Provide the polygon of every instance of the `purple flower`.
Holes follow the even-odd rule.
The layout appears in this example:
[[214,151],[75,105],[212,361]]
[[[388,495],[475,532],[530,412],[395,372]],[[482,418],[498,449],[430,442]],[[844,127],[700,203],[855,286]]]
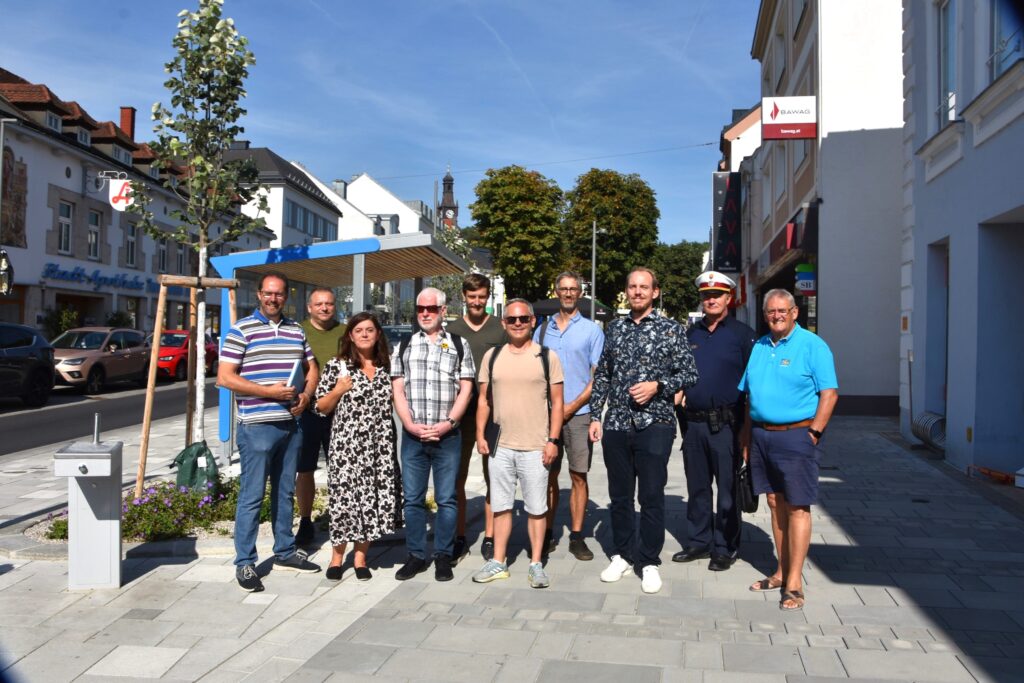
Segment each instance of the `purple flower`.
[[156,493],[156,489],[152,487],[151,487],[146,490],[147,495],[148,494],[152,494]]
[[138,498],[134,498],[132,502],[133,506],[138,506],[142,504],[142,500]]
[[213,483],[211,482],[207,482],[206,484],[206,488],[209,489],[213,488]]
[[181,486],[180,488],[179,486],[179,491],[183,493],[187,493],[189,489],[185,486]]

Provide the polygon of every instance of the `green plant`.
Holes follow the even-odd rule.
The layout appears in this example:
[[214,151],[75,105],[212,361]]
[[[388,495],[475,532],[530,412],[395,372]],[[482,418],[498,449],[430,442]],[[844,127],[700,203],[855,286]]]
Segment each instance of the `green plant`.
[[67,540],[68,536],[68,525],[67,510],[65,510],[59,515],[55,519],[51,512],[47,519],[51,521],[51,526],[49,530],[46,534],[46,538],[53,540]]
[[78,314],[68,306],[58,310],[52,309],[46,309],[41,324],[46,335],[49,340],[53,340],[65,331],[73,328],[78,325]]

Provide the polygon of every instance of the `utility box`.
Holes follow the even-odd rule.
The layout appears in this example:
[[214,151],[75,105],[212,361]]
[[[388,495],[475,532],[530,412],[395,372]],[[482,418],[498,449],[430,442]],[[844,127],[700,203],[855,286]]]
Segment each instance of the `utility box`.
[[119,588],[121,584],[121,530],[122,442],[99,442],[98,438],[93,441],[74,442],[60,449],[54,456],[54,475],[68,478],[68,553],[69,573],[68,586],[69,590],[108,588]]

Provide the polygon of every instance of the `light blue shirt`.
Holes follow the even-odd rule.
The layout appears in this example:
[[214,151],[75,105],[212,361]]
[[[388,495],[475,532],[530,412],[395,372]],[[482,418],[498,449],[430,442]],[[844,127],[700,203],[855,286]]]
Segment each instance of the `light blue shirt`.
[[[567,404],[579,397],[592,379],[592,369],[598,365],[604,346],[604,333],[598,325],[586,318],[577,310],[564,331],[559,329],[554,315],[550,316],[542,326],[538,326],[532,339],[540,345],[542,327],[546,328],[543,345],[556,353],[562,366],[564,374],[564,400]],[[575,414],[589,414],[590,410],[589,402],[585,402]]]
[[750,413],[753,421],[771,424],[790,424],[814,417],[817,409],[819,393],[823,390],[838,388],[832,352],[824,340],[815,334],[804,329],[797,324],[788,336],[774,344],[769,334],[756,341],[738,389],[749,393]]

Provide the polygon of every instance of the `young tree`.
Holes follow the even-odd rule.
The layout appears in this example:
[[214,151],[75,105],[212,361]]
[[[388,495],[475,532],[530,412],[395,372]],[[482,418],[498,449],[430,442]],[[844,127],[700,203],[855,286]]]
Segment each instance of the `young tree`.
[[[459,274],[432,277],[429,281],[431,285],[445,292],[448,303],[449,313],[461,313],[461,287],[464,275]],[[471,247],[457,227],[450,227],[442,224],[436,227],[435,234],[439,241],[453,253],[464,260],[469,261]]]
[[[244,130],[237,122],[247,112],[239,103],[245,97],[244,82],[255,59],[231,18],[221,18],[223,0],[199,0],[197,12],[179,12],[178,32],[171,42],[177,55],[164,65],[169,77],[164,85],[170,93],[170,107],[155,103],[152,110],[156,140],[149,144],[156,156],[155,167],[166,170],[162,186],[177,196],[184,208],[171,210],[168,215],[178,225],[169,232],[156,224],[144,182],[133,182],[134,203],[129,209],[143,217],[140,224],[153,239],[169,238],[198,251],[198,277],[206,277],[209,248],[215,244],[234,241],[241,235],[265,226],[264,218],[245,216],[238,207],[254,201],[260,213],[267,212],[266,194],[258,182],[258,170],[251,160],[224,161],[224,153]],[[191,442],[203,440],[204,393],[202,389],[205,366],[203,336],[205,329],[205,292],[201,287],[197,292],[196,368],[197,372],[195,410]],[[181,168],[181,177],[173,180],[171,170]],[[221,227],[217,236],[210,231],[216,223]]]
[[530,300],[546,297],[552,280],[562,265],[561,223],[564,204],[563,193],[554,181],[535,171],[529,171],[520,166],[513,165],[498,169],[489,169],[475,189],[477,200],[470,206],[482,246],[491,250],[496,272],[504,278],[506,290],[511,297],[521,297]]
[[595,291],[599,300],[611,304],[624,288],[626,275],[634,266],[650,264],[657,242],[657,222],[660,215],[653,190],[636,174],[623,175],[615,171],[592,168],[577,179],[576,186],[567,194],[568,206],[565,223],[565,232],[569,265],[589,279],[591,268],[593,225],[597,220],[597,262]]
[[682,241],[677,244],[671,245],[659,243],[651,260],[651,266],[658,275],[661,286],[661,305],[668,315],[680,321],[685,321],[688,313],[699,310],[700,299],[694,280],[702,271],[704,253],[708,250],[708,244],[704,242],[692,242]]

